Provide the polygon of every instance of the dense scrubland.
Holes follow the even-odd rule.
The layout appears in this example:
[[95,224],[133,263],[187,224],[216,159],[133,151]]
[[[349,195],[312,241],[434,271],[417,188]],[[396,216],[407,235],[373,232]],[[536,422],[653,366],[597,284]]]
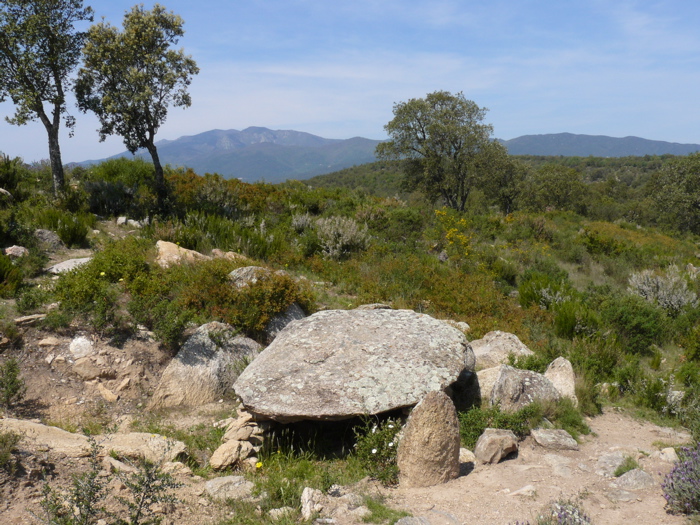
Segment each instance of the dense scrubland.
[[[118,343],[142,325],[153,331],[160,342],[174,354],[189,327],[216,319],[229,323],[260,341],[266,321],[296,301],[309,313],[322,308],[346,308],[380,302],[470,324],[470,340],[495,329],[515,333],[536,355],[513,364],[541,372],[556,356],[567,356],[577,373],[579,406],[538,407],[508,418],[487,407],[461,414],[464,443],[469,444],[479,426],[507,426],[524,431],[545,416],[576,434],[587,431],[581,415],[596,415],[605,403],[616,403],[654,421],[686,427],[700,440],[700,283],[695,266],[700,258],[700,191],[695,189],[700,156],[614,159],[519,157],[523,169],[511,180],[479,180],[472,189],[464,213],[446,207],[403,185],[401,161],[382,161],[303,181],[249,184],[211,174],[201,176],[185,169],[166,168],[167,199],[158,202],[152,165],[140,160],[117,159],[67,172],[67,190],[57,199],[52,196],[50,168],[43,164],[29,166],[5,156],[0,162],[0,186],[12,195],[0,195],[0,244],[27,246],[30,255],[12,260],[0,254],[0,293],[4,298],[0,330],[10,345],[21,346],[23,336],[10,320],[15,315],[45,311],[48,304],[57,303],[43,322],[46,329],[67,333],[87,328]],[[244,262],[219,259],[163,269],[153,263],[156,240],[166,240],[206,254],[215,248],[238,252],[261,264],[288,271],[241,291],[224,286],[229,272]],[[55,230],[67,246],[93,248],[96,254],[90,263],[55,280],[42,273],[48,257],[33,233],[38,228]],[[122,240],[95,233],[119,215],[142,221],[144,226]],[[391,483],[394,466],[383,456],[381,464],[366,462],[365,469]]]

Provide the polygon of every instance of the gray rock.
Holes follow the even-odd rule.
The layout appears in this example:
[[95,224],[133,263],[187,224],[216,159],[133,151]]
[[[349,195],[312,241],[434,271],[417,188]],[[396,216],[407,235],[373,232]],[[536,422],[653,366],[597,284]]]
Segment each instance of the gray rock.
[[444,511],[436,510],[429,510],[426,514],[416,517],[406,517],[402,518],[396,522],[396,525],[460,525],[463,523],[453,515]]
[[607,477],[612,477],[617,469],[625,460],[630,454],[619,450],[601,455],[598,459],[596,465],[596,474]]
[[294,303],[288,307],[286,311],[275,315],[269,322],[265,328],[265,334],[268,342],[271,342],[281,330],[285,328],[290,322],[302,319],[307,316],[298,304]]
[[562,397],[566,397],[572,400],[575,406],[578,406],[578,401],[575,392],[575,375],[570,361],[561,356],[552,361],[545,372],[544,376],[551,381],[555,388],[558,390]]
[[248,410],[260,418],[288,422],[310,419],[339,420],[361,415],[375,414],[417,404],[429,391],[444,390],[456,381],[465,369],[472,371],[474,360],[463,333],[427,315],[407,310],[328,310],[289,324],[240,376],[234,385],[234,390]]
[[70,259],[54,265],[46,269],[47,272],[57,275],[60,274],[65,273],[80,267],[89,262],[93,258],[87,257],[83,258]]
[[427,487],[441,484],[456,478],[459,474],[460,436],[456,409],[450,398],[441,391],[434,391],[429,393],[412,411],[403,430],[403,434],[397,452],[397,463],[399,470],[399,482],[404,487]]
[[358,306],[354,309],[359,310],[368,310],[387,309],[391,309],[393,308],[389,305],[381,303],[372,303],[370,304],[366,304]]
[[215,401],[228,392],[241,371],[253,360],[262,347],[251,339],[235,335],[235,331],[231,326],[217,322],[211,322],[198,328],[186,342],[164,371],[150,403],[150,408],[160,408],[176,406],[194,406]]
[[478,370],[495,367],[501,364],[508,364],[508,355],[522,356],[533,355],[533,352],[525,345],[520,340],[516,335],[510,333],[499,331],[493,331],[488,333],[481,339],[475,340],[470,342],[476,358],[476,367]]
[[491,394],[491,405],[500,404],[501,411],[514,412],[536,401],[555,401],[561,398],[559,393],[549,380],[541,374],[532,371],[516,369],[505,364],[500,370]]
[[83,358],[91,355],[95,353],[94,344],[86,337],[82,336],[78,336],[72,340],[69,346],[69,349],[74,358],[77,359]]
[[559,429],[532,429],[531,434],[537,443],[544,448],[552,450],[578,450],[578,444],[576,441],[567,431]]
[[498,365],[500,366],[480,370],[476,372],[481,399],[490,402],[493,387],[501,371],[501,367],[506,365]]
[[127,224],[127,217],[123,216],[121,216],[116,219],[116,223],[118,226],[122,226]]
[[510,430],[487,428],[478,439],[474,452],[475,456],[480,463],[489,464],[497,463],[512,453],[517,452],[518,448],[517,436]]
[[29,255],[29,251],[27,248],[15,245],[9,247],[4,249],[4,254],[12,258],[18,258],[23,257]]
[[34,233],[38,241],[46,248],[53,251],[65,248],[64,244],[56,233],[52,231],[43,229],[37,229]]
[[284,270],[274,271],[264,267],[254,266],[247,266],[245,267],[238,268],[229,273],[228,279],[238,288],[242,288],[256,283],[260,279],[274,274],[281,275],[288,275]]
[[220,501],[233,500],[251,500],[254,486],[252,482],[248,481],[242,476],[226,476],[212,479],[206,482],[205,487],[206,493],[210,495],[213,499]]
[[615,486],[623,490],[630,490],[635,491],[655,487],[657,484],[652,475],[640,469],[633,469],[618,477],[614,483]]

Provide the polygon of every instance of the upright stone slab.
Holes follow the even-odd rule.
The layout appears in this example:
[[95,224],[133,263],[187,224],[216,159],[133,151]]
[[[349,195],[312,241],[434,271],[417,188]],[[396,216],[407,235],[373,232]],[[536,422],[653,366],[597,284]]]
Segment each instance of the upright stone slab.
[[405,487],[426,487],[441,484],[456,478],[459,474],[460,435],[456,409],[451,399],[440,390],[429,393],[413,410],[403,431],[397,454],[397,463],[399,470],[399,483]]
[[562,397],[566,397],[572,400],[575,406],[578,406],[578,400],[575,393],[575,376],[571,362],[565,358],[561,356],[552,361],[545,372],[544,376],[551,381],[555,388],[558,390]]
[[333,310],[319,312],[302,320],[292,321],[240,376],[233,387],[245,407],[258,418],[289,422],[311,419],[320,420],[341,420],[361,415],[374,414],[417,404],[428,392],[444,390],[456,382],[464,370],[473,370],[474,359],[463,333],[441,321],[409,310]]
[[514,412],[536,401],[556,401],[560,399],[561,395],[550,381],[541,374],[527,370],[516,369],[507,365],[503,365],[494,384],[491,395],[491,405],[499,404],[502,411]]
[[164,371],[150,403],[150,408],[161,408],[175,406],[194,406],[215,401],[225,394],[231,387],[240,372],[260,351],[260,345],[254,341],[245,337],[235,335],[235,331],[231,326],[217,322],[212,322],[199,327],[183,346]]

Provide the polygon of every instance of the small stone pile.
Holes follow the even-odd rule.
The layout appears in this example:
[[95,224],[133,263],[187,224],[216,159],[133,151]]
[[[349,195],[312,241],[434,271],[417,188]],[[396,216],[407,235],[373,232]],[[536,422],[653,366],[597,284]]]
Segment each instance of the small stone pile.
[[219,422],[215,425],[219,428],[226,427],[226,432],[223,438],[223,443],[212,455],[209,461],[210,466],[215,470],[220,470],[233,466],[255,470],[258,460],[257,455],[263,445],[264,435],[273,423],[269,421],[262,421],[258,422],[253,419],[253,415],[243,409],[239,409],[237,417],[224,420]]

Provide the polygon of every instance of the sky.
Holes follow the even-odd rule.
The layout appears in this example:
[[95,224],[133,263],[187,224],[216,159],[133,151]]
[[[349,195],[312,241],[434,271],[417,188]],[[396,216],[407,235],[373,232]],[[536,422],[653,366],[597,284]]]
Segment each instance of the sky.
[[[347,2],[320,0],[164,0],[160,3],[185,19],[185,34],[178,44],[201,68],[191,85],[192,107],[171,109],[155,140],[178,138],[215,129],[243,129],[252,126],[302,131],[329,138],[385,139],[384,125],[391,120],[393,104],[440,90],[460,93],[489,110],[484,121],[493,125],[495,138],[510,139],[523,135],[567,132],[618,137],[633,136],[679,143],[700,143],[700,2],[693,0],[412,0],[354,0]],[[64,129],[60,138],[64,163],[103,158],[126,150],[119,136],[99,142],[97,118],[79,112],[71,100],[68,110],[78,119],[73,139]],[[32,162],[48,158],[47,134],[41,122],[16,127],[3,120],[15,110],[10,101],[0,105],[0,152]],[[97,16],[118,27],[133,1],[87,1]]]

